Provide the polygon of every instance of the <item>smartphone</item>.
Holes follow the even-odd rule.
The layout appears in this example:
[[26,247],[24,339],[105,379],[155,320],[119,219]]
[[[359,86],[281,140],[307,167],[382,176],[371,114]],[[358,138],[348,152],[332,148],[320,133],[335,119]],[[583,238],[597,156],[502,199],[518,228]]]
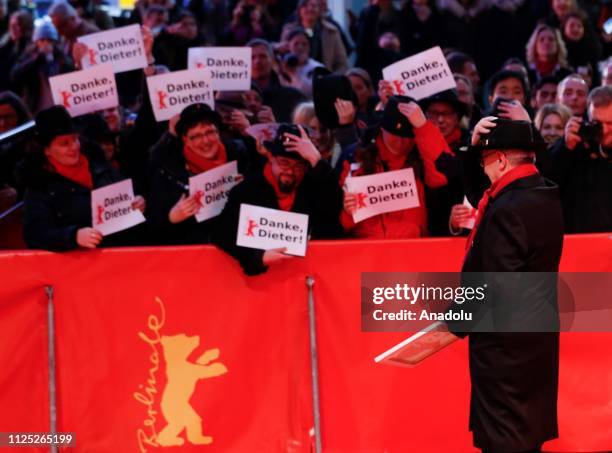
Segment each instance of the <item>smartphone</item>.
[[612,34],[612,17],[607,19],[603,26],[604,30],[606,34]]

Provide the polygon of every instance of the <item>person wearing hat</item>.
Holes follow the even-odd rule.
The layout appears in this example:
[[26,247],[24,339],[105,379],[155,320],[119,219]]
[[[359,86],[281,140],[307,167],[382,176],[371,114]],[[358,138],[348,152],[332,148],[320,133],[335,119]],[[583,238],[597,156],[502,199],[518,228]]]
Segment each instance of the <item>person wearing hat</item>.
[[[480,286],[484,283],[486,294],[483,304],[462,306],[462,311],[471,311],[475,316],[473,323],[447,322],[449,331],[461,338],[469,337],[469,354],[471,383],[470,428],[473,434],[474,445],[486,452],[539,452],[543,443],[558,436],[557,421],[557,401],[559,357],[559,320],[556,296],[556,280],[563,244],[563,218],[558,187],[541,176],[534,164],[535,153],[546,148],[546,144],[531,122],[485,117],[476,125],[471,142],[473,146],[470,151],[478,154],[485,172],[491,183],[478,205],[476,223],[466,243],[466,253],[462,268],[462,282],[476,278]],[[494,320],[483,328],[482,320]],[[538,275],[535,281],[529,275]],[[486,308],[488,317],[483,316]]]
[[283,249],[259,250],[237,246],[236,237],[239,220],[240,205],[244,203],[279,210],[301,213],[309,216],[309,232],[312,239],[338,238],[342,233],[338,218],[342,203],[341,189],[330,165],[325,161],[302,127],[284,123],[279,126],[274,139],[263,143],[268,161],[262,171],[246,176],[244,181],[230,191],[228,201],[220,216],[213,235],[213,242],[225,251],[238,260],[246,275],[256,275],[267,271],[268,267],[290,258]]
[[460,101],[455,90],[447,90],[423,99],[420,104],[427,118],[439,128],[453,154],[452,158],[446,158],[444,172],[448,180],[448,184],[441,188],[428,190],[426,194],[430,214],[428,219],[430,232],[433,236],[447,236],[449,232],[449,226],[448,222],[451,211],[456,204],[458,210],[469,209],[461,204],[464,196],[463,184],[461,176],[460,148],[469,143],[469,133],[460,127],[462,118],[467,114],[468,109],[467,105]]
[[171,121],[171,131],[165,133],[156,145],[151,149],[148,172],[148,203],[147,216],[151,230],[151,237],[155,244],[181,244],[208,243],[215,218],[199,223],[195,220],[195,215],[199,208],[196,196],[189,196],[189,178],[233,161],[237,161],[239,173],[243,175],[249,171],[251,163],[244,144],[237,140],[222,140],[220,134],[222,126],[220,115],[205,104],[197,103],[187,106],[176,119]]
[[73,62],[60,48],[58,44],[58,33],[51,22],[42,22],[35,30],[32,38],[33,42],[24,52],[12,69],[11,74],[11,80],[16,92],[24,99],[30,110],[35,113],[54,105],[51,89],[48,81],[50,77],[69,72],[74,70]]
[[425,195],[425,187],[438,188],[447,184],[447,177],[437,169],[437,165],[453,156],[441,132],[432,122],[428,121],[419,105],[411,98],[404,96],[393,96],[388,99],[379,127],[368,130],[355,152],[355,159],[360,166],[352,175],[359,176],[409,168],[414,169],[419,201],[418,207],[378,215],[357,223],[353,221],[352,215],[357,208],[357,194],[344,192],[344,208],[341,214],[341,222],[345,230],[360,238],[382,238],[393,239],[422,237],[429,235],[427,222],[428,210]]
[[[122,179],[118,172],[104,159],[100,150],[90,146],[82,146],[70,115],[63,106],[54,106],[39,113],[35,118],[36,130],[36,139],[19,169],[20,175],[26,187],[24,202],[24,237],[27,247],[58,251],[80,248],[95,248],[99,246],[129,245],[133,238],[133,228],[104,238],[98,229],[92,228],[91,190],[117,182]],[[131,207],[144,212],[146,202],[142,196],[136,196]]]

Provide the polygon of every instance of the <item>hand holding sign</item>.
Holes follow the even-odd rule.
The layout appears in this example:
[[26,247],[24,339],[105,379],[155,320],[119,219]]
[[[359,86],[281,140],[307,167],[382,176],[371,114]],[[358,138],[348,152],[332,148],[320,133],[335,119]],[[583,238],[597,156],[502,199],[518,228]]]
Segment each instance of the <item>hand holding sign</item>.
[[462,227],[460,225],[464,223],[470,219],[472,210],[468,207],[462,204],[457,204],[452,207],[451,212],[450,219],[450,223],[453,230],[457,230]]
[[131,205],[132,209],[137,210],[144,214],[146,206],[146,202],[145,198],[139,195],[140,196],[135,196],[133,200]]
[[393,87],[392,83],[386,80],[380,80],[378,87],[378,94],[381,103],[384,107],[387,104],[389,97],[393,96],[394,92],[393,91]]
[[438,46],[419,53],[388,66],[383,69],[383,78],[392,84],[394,94],[410,96],[418,101],[439,92],[457,87],[453,75],[451,71],[440,47]]
[[103,236],[101,232],[93,228],[88,227],[77,229],[76,240],[77,243],[80,247],[92,249],[95,248],[99,245],[102,240]]
[[170,222],[174,224],[180,223],[186,220],[190,217],[196,214],[199,209],[199,204],[197,200],[195,195],[189,196],[189,197],[184,194],[182,194],[178,201],[172,208],[169,213],[168,217]]
[[344,201],[343,203],[344,209],[349,215],[353,215],[357,209],[358,205],[359,194],[348,192],[344,192]]
[[265,251],[262,260],[264,265],[267,266],[273,265],[287,260],[292,258],[292,256],[286,254],[287,248],[283,247],[281,248],[277,248]]

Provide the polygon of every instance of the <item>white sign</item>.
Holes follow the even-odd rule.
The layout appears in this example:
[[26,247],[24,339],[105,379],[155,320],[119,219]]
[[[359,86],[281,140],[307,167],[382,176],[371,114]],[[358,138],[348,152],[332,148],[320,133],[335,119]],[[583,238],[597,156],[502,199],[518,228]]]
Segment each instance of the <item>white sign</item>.
[[131,205],[134,200],[134,195],[132,181],[131,179],[127,179],[120,182],[112,184],[91,191],[92,222],[92,227],[100,231],[104,236],[130,228],[145,221],[145,218],[139,210],[134,210]]
[[417,101],[442,91],[455,88],[456,84],[452,73],[444,56],[440,47],[435,47],[425,51],[406,58],[383,69],[383,79],[392,82],[394,94],[409,96],[413,98]]
[[55,105],[63,105],[73,117],[82,115],[118,106],[118,94],[114,74],[111,65],[105,64],[82,70],[56,76],[49,78],[49,83]]
[[464,196],[463,205],[469,208],[470,210],[470,217],[463,221],[459,223],[460,228],[470,229],[470,230],[474,228],[476,218],[477,214],[477,210],[473,208],[473,207],[468,200],[466,196]]
[[108,63],[112,65],[114,72],[118,73],[147,67],[147,59],[140,27],[139,25],[132,25],[124,27],[117,28],[102,32],[85,35],[78,38],[77,41],[88,46],[88,51],[81,61],[82,67],[86,68],[100,64]]
[[241,204],[239,222],[237,234],[237,245],[256,249],[267,250],[286,247],[285,253],[298,256],[305,256],[306,252],[309,215],[272,209],[246,204]]
[[277,131],[280,125],[277,123],[265,123],[261,124],[256,124],[248,127],[245,132],[252,137],[261,142],[269,141],[273,141],[276,136]]
[[149,94],[155,117],[158,122],[168,120],[175,115],[179,114],[186,107],[195,103],[205,103],[214,109],[214,101],[210,78],[210,71],[199,69],[197,70],[184,70],[147,77],[147,82]]
[[384,213],[418,207],[420,203],[413,168],[399,170],[364,176],[350,177],[346,179],[345,183],[347,191],[357,196],[357,209],[353,215],[353,220],[357,223],[365,219]]
[[251,59],[252,49],[249,47],[197,47],[188,49],[188,69],[198,69],[205,68],[210,70],[213,90],[220,91],[238,91],[249,90],[251,86]]
[[190,196],[194,196],[199,207],[195,217],[198,223],[217,216],[221,213],[227,201],[228,194],[231,188],[238,184],[236,177],[238,173],[236,160],[189,178],[189,190]]

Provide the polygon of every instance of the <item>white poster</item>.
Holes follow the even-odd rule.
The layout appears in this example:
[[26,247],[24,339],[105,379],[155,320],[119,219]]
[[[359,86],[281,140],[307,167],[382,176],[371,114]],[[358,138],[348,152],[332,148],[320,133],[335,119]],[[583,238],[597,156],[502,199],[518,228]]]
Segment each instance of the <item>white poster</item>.
[[104,236],[130,228],[145,221],[145,218],[139,210],[134,210],[131,205],[135,198],[131,179],[127,179],[122,181],[96,189],[91,192],[92,222],[92,227],[100,231]]
[[147,67],[147,59],[140,27],[139,25],[132,25],[124,27],[117,28],[102,32],[85,35],[78,38],[77,41],[88,46],[88,51],[81,61],[82,67],[86,68],[100,64],[108,63],[112,65],[114,72],[118,73]]
[[190,196],[194,196],[199,207],[195,217],[198,222],[204,221],[217,216],[221,213],[227,201],[228,194],[232,187],[238,184],[236,177],[238,173],[236,160],[189,178],[189,190]]
[[420,203],[413,168],[404,169],[364,176],[350,177],[345,180],[346,191],[353,193],[357,196],[357,209],[353,215],[353,220],[357,223],[365,219],[384,213],[418,207]]
[[452,73],[440,47],[435,47],[406,58],[383,69],[383,78],[392,83],[395,94],[412,97],[417,101],[442,91],[455,88],[456,84]]
[[298,256],[305,256],[306,252],[308,229],[308,215],[272,209],[246,204],[241,204],[239,222],[237,234],[237,245],[256,249],[267,250],[286,247],[285,253]]
[[471,204],[468,200],[466,196],[464,196],[463,205],[469,208],[470,210],[470,214],[469,218],[459,223],[459,226],[466,229],[473,229],[474,227],[477,214],[477,210],[473,208]]
[[210,70],[213,90],[218,91],[238,91],[249,90],[251,85],[251,59],[252,49],[249,47],[197,47],[188,49],[188,69],[200,69],[205,68]]
[[195,103],[205,103],[214,109],[214,101],[213,92],[211,87],[210,74],[208,70],[196,69],[198,70],[185,70],[179,71],[147,77],[147,83],[150,98],[155,117],[158,122],[168,120],[175,115],[179,114],[186,107]]
[[118,94],[113,70],[111,64],[103,64],[86,69],[55,76],[49,78],[49,83],[55,105],[63,105],[68,111],[72,117],[78,116],[118,106]]

